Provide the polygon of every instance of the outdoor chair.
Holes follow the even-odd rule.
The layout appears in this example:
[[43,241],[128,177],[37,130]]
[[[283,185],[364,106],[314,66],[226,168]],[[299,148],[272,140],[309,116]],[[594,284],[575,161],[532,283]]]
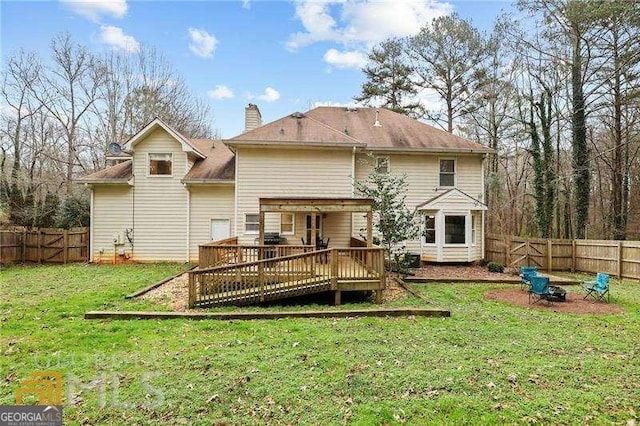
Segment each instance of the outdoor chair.
[[522,289],[529,289],[531,286],[530,278],[537,275],[537,268],[534,266],[523,266],[520,268],[521,286]]
[[542,300],[546,300],[549,305],[551,304],[549,286],[549,278],[540,276],[531,276],[529,280],[531,284],[529,291],[529,302],[534,304]]
[[609,285],[610,275],[603,273],[597,273],[595,280],[586,281],[582,281],[581,286],[585,294],[584,299],[590,297],[594,298],[594,301],[605,301],[606,296],[606,302],[610,301],[609,300]]

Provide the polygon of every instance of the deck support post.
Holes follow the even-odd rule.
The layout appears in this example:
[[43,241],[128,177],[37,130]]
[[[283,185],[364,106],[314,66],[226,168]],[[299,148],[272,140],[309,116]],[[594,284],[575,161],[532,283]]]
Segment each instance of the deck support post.
[[260,246],[264,245],[264,235],[265,217],[265,213],[264,211],[260,211],[259,216],[259,244]]
[[374,291],[375,295],[375,303],[377,304],[381,304],[382,302],[382,290],[376,290]]
[[367,211],[367,247],[372,247],[373,245],[373,213],[371,210]]
[[334,305],[336,306],[340,306],[341,304],[341,292],[340,290],[336,290],[334,293]]

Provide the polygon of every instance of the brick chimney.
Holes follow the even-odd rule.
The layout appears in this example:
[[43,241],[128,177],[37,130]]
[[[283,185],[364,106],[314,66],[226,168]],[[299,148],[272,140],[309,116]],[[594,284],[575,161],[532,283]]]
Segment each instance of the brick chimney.
[[245,132],[249,131],[261,126],[262,124],[261,114],[257,105],[249,103],[245,110]]

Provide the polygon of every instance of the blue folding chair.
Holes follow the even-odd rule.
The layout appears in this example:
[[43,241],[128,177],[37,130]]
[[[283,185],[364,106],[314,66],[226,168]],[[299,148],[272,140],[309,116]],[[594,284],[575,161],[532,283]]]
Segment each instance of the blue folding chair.
[[594,298],[594,301],[605,301],[606,296],[606,302],[609,302],[609,287],[610,275],[603,273],[597,273],[595,280],[585,281],[581,281],[581,286],[585,293],[584,300],[590,297]]
[[542,300],[546,300],[549,305],[551,304],[549,288],[549,278],[541,276],[532,276],[529,278],[531,285],[529,292],[529,303],[536,303]]
[[523,266],[520,268],[521,286],[522,290],[527,289],[531,288],[530,278],[534,276],[537,276],[537,268],[534,266]]

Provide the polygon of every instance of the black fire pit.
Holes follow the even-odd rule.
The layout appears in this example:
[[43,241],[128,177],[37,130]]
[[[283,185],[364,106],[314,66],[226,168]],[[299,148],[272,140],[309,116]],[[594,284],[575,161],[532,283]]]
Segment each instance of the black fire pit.
[[560,287],[556,286],[548,286],[548,292],[545,296],[546,299],[551,301],[564,302],[566,301],[566,290]]

